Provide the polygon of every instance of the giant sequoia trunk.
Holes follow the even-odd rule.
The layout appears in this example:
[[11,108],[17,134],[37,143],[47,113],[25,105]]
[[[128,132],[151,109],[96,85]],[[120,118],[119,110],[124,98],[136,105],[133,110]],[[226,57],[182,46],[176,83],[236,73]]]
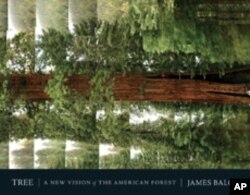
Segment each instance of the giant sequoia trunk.
[[[155,77],[144,75],[126,75],[116,74],[114,77],[114,84],[113,93],[116,101],[133,101],[138,102],[142,101],[161,102],[174,102],[178,101],[185,102],[212,102],[217,103],[240,104],[250,104],[250,97],[246,92],[250,90],[250,86],[246,84],[231,84],[199,80],[183,79]],[[49,95],[44,90],[47,83],[51,76],[49,75],[15,75],[10,78],[10,85],[11,97],[16,98],[21,96],[29,100],[45,100],[50,99]],[[89,80],[85,75],[75,75],[69,77],[66,84],[69,88],[73,89],[86,96],[91,87]]]

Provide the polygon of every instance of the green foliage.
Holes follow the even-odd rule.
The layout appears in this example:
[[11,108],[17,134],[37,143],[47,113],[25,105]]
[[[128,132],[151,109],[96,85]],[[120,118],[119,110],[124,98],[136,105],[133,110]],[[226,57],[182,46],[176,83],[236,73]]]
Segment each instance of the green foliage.
[[24,73],[33,73],[35,70],[35,45],[34,34],[32,33],[19,33],[13,38],[9,40],[8,41],[8,46],[6,54],[6,57],[8,60],[9,67],[15,72]]
[[0,119],[1,123],[0,130],[1,138],[0,138],[1,140],[0,141],[3,142],[8,141],[9,139],[9,132],[8,132],[11,128],[11,126],[10,121],[11,121],[9,116],[5,113],[2,113],[1,111],[0,115]]
[[100,70],[96,72],[95,76],[91,79],[90,83],[92,87],[91,91],[90,92],[89,103],[90,107],[94,108],[95,109],[101,109],[103,106],[103,104],[107,104],[110,108],[112,110],[113,110],[113,106],[112,103],[114,102],[113,91],[113,86],[114,82],[111,74],[107,71],[103,70]]
[[[224,106],[226,107],[207,105],[176,105],[170,104],[165,107],[161,104],[159,108],[165,111],[166,118],[162,118],[157,121],[150,123],[146,122],[140,125],[135,125],[130,129],[134,129],[132,133],[140,137],[141,141],[135,141],[129,143],[142,149],[142,153],[138,161],[134,161],[132,164],[137,162],[145,162],[145,168],[155,167],[160,168],[186,168],[197,168],[234,167],[238,167],[237,163],[237,159],[249,159],[248,145],[249,141],[246,140],[249,135],[249,125],[236,128],[240,124],[247,124],[239,119],[239,114],[243,112],[232,107]],[[177,120],[169,117],[170,112],[175,113],[175,116],[181,116],[181,118]],[[235,121],[239,121],[239,123],[235,123]],[[161,113],[165,114],[162,110]]]
[[129,122],[129,113],[125,111],[124,112],[120,114],[116,114],[113,110],[107,111],[109,110],[104,110],[106,111],[103,117],[99,120],[97,124],[97,128],[100,129],[100,139],[104,142],[108,142],[113,143],[116,145],[128,147],[133,139],[133,135],[129,130],[130,127]]
[[69,67],[67,60],[66,62],[67,54],[67,50],[69,46],[68,44],[69,44],[70,35],[63,32],[58,31],[54,29],[50,29],[46,31],[43,31],[43,35],[40,37],[40,41],[37,44],[37,52],[39,56],[37,60],[38,71],[42,71],[44,69],[48,68],[48,66],[54,66],[56,71],[65,73],[65,71],[69,71],[71,67]]
[[65,104],[59,106],[56,103],[48,102],[44,106],[40,106],[39,110],[34,113],[34,117],[33,119],[35,127],[34,136],[39,138],[52,138],[61,139],[66,140],[64,139],[84,140],[88,139],[90,140],[94,140],[97,132],[91,131],[95,129],[94,128],[93,124],[95,120],[91,114],[84,106],[79,99],[74,102],[69,103],[65,102]]
[[65,86],[65,82],[66,80],[63,74],[61,73],[62,74],[57,73],[59,74],[54,74],[56,75],[52,78],[54,79],[49,80],[46,90],[48,94],[49,94],[52,99],[53,97],[54,103],[55,105],[61,107],[65,104],[67,103],[66,95],[69,94],[69,90],[68,87]]
[[226,63],[233,64],[234,62],[247,63],[250,61],[245,51],[248,50],[245,45],[247,42],[243,44],[237,44],[239,41],[239,35],[243,39],[247,37],[247,32],[237,31],[238,36],[230,36],[230,34],[234,33],[233,28],[239,28],[235,25],[232,25],[233,29],[218,25],[217,21],[208,21],[204,25],[198,24],[196,16],[196,7],[193,1],[188,1],[182,2],[169,0],[167,1],[161,1],[153,0],[145,1],[135,0],[137,1],[132,1],[127,19],[133,34],[138,28],[143,39],[143,47],[145,51],[152,53],[161,53],[170,52],[192,54],[209,61],[213,63]]
[[5,80],[5,82],[4,80],[0,86],[0,110],[2,111],[6,110],[5,111],[7,110],[10,103],[10,100],[8,88],[8,81]]
[[[232,44],[234,55],[237,60],[239,63],[243,63],[248,62],[249,58],[248,54],[249,46],[249,37],[248,33],[250,29],[246,25],[244,28],[240,26],[232,25],[228,27],[228,35],[227,35],[231,40],[232,38]],[[227,57],[228,58],[230,59],[230,54],[233,55],[231,54],[233,53],[229,53]]]
[[6,66],[7,59],[6,58],[6,47],[7,49],[6,37],[4,37],[0,36],[0,74],[2,75],[6,75],[8,72],[8,70]]
[[[105,35],[102,31],[106,31],[110,33],[109,24],[107,23],[100,23],[100,30],[98,33],[94,31],[95,25],[94,20],[89,23],[83,23],[75,28],[75,32],[72,43],[68,42],[69,39],[63,37],[68,37],[72,38],[72,36],[63,35],[59,31],[51,30],[46,31],[39,44],[40,47],[43,52],[41,59],[45,62],[51,62],[55,67],[53,79],[49,81],[47,88],[47,92],[53,100],[53,104],[55,107],[53,115],[56,114],[59,120],[53,120],[50,122],[61,120],[61,127],[58,129],[67,129],[71,133],[67,134],[70,138],[72,132],[76,132],[81,133],[80,140],[82,136],[86,138],[92,132],[102,131],[104,124],[110,128],[117,126],[113,119],[114,98],[112,93],[113,83],[111,78],[113,73],[119,68],[115,57],[123,57],[128,54],[122,49],[119,50],[116,44],[112,45],[110,41],[107,41]],[[70,74],[79,74],[81,73],[87,73],[90,77],[90,83],[92,87],[88,98],[84,98],[77,95],[74,91],[70,90],[64,85],[66,76]],[[104,109],[106,113],[105,123],[99,123],[98,128],[95,130],[95,117],[97,109]],[[52,46],[58,41],[60,39],[62,44],[58,48],[65,47],[64,51]],[[109,55],[106,50],[107,47],[114,51],[114,55],[109,49]],[[87,121],[89,113],[92,119],[90,123]],[[83,54],[86,60],[79,61]],[[81,121],[77,120],[80,115],[82,119]],[[67,52],[67,47],[73,52]],[[98,45],[94,47],[94,45],[98,40]],[[51,123],[48,123],[49,126],[55,126]]]
[[[180,19],[174,24],[175,28],[180,34],[176,33],[172,33],[168,36],[163,35],[164,39],[171,39],[170,43],[173,44],[173,49],[163,49],[159,52],[151,51],[145,48],[145,37],[149,37],[149,39],[159,39],[158,30],[152,30],[158,32],[146,32],[144,37],[144,31],[149,31],[147,27],[139,27],[136,23],[134,27],[130,25],[130,19],[124,19],[111,24],[106,22],[86,21],[76,26],[73,34],[67,34],[51,29],[45,31],[38,45],[39,50],[43,51],[38,60],[40,63],[40,69],[46,69],[46,66],[53,65],[55,69],[66,74],[79,74],[83,73],[93,75],[97,70],[104,69],[112,72],[170,72],[182,74],[190,74],[192,78],[198,74],[205,76],[208,71],[218,72],[222,76],[225,74],[223,70],[231,68],[235,65],[245,63],[242,59],[246,59],[248,57],[243,57],[242,48],[237,49],[237,53],[230,38],[230,28],[226,31],[228,35],[222,37],[223,31],[217,26],[213,27],[213,24],[202,27],[196,26],[187,33],[193,34],[194,38],[189,38],[180,28],[184,28],[186,22]],[[149,46],[159,48],[156,40],[149,44]],[[201,41],[192,42],[186,40],[205,39],[201,45]],[[158,41],[166,47],[166,45],[163,40]],[[188,51],[188,47],[193,47],[192,51]],[[211,34],[211,29],[218,32]],[[221,46],[218,46],[217,42],[221,42]],[[243,34],[241,40],[245,40]],[[181,36],[185,40],[181,42]],[[243,45],[235,43],[235,47],[238,45]],[[177,38],[170,38],[176,35]]]
[[133,71],[135,72],[143,70],[143,66],[144,54],[141,44],[141,40],[138,34],[131,36],[129,30],[126,25],[118,23],[112,24],[105,22],[100,22],[96,23],[92,19],[92,21],[83,23],[75,27],[75,31],[74,35],[72,51],[71,63],[73,63],[73,68],[78,66],[78,73],[83,71],[84,73],[93,74],[98,70],[103,69],[113,72],[127,72]]
[[29,118],[27,116],[23,115],[24,116],[12,116],[9,121],[10,127],[9,125],[9,129],[7,129],[8,135],[9,133],[9,138],[14,140],[26,138],[33,138],[34,134],[34,132],[33,121]]
[[14,140],[16,140],[26,138],[32,138],[34,135],[33,121],[26,116],[14,116],[7,112],[2,112],[1,110],[0,117],[1,124],[0,129],[1,137],[1,141],[8,141],[9,139]]

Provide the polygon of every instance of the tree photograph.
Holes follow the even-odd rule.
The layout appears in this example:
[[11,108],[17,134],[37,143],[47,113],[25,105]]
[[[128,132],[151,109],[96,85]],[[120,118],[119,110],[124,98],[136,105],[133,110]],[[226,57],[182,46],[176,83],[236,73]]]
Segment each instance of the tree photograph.
[[45,0],[0,0],[0,147],[0,169],[243,169],[250,169],[250,5],[250,1],[220,0],[215,1],[203,0]]

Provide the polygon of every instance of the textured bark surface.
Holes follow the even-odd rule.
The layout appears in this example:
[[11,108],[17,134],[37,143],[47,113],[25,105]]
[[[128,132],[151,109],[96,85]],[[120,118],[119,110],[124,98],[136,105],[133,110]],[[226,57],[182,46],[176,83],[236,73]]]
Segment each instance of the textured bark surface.
[[[178,101],[185,102],[210,102],[232,104],[250,104],[250,97],[246,93],[250,88],[247,84],[230,84],[213,82],[202,80],[180,79],[153,77],[142,75],[124,75],[116,74],[114,77],[114,86],[113,90],[114,96],[116,101],[133,101],[138,102],[142,101],[163,102],[174,102]],[[22,96],[28,100],[46,100],[50,98],[45,91],[47,81],[53,77],[49,75],[13,75],[10,79],[10,89],[12,97],[15,98]],[[75,75],[69,77],[66,82],[66,84],[70,89],[74,89],[84,95],[92,88],[87,77],[83,75]]]

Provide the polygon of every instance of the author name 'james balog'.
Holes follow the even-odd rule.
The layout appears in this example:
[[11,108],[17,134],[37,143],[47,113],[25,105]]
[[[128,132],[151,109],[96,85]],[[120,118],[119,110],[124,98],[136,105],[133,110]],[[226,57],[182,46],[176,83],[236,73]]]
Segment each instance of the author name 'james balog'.
[[230,180],[224,179],[188,179],[187,182],[187,186],[185,187],[198,187],[215,186],[229,186],[230,184]]

